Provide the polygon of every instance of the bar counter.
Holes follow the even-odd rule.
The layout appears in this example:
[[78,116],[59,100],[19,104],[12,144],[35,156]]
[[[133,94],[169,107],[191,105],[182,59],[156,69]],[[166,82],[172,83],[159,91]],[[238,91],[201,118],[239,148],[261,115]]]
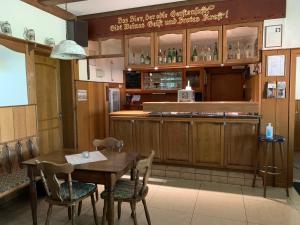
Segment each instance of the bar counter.
[[180,165],[194,167],[217,168],[227,170],[243,170],[248,171],[253,170],[254,160],[257,153],[257,136],[259,132],[260,122],[260,117],[257,113],[213,112],[155,112],[133,111],[119,111],[110,114],[110,135],[123,140],[125,144],[124,151],[136,151],[142,156],[147,156],[152,149],[156,152],[156,156],[155,161],[163,164]]

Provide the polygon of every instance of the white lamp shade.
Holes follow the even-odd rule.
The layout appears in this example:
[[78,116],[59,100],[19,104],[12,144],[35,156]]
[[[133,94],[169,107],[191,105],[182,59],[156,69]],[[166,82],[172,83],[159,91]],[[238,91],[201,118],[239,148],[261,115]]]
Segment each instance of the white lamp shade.
[[59,44],[54,46],[50,56],[52,58],[60,59],[65,60],[82,59],[86,58],[86,53],[83,47],[79,45],[74,41],[70,40],[64,40],[59,43]]

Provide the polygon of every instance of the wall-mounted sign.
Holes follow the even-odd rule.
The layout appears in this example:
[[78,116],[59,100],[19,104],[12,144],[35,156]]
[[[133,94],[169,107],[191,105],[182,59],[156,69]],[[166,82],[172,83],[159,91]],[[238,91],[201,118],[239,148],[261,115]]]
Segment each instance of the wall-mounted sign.
[[282,25],[280,24],[281,25],[276,25],[266,26],[265,29],[265,48],[282,47]]
[[127,34],[131,34],[162,31],[207,26],[217,26],[225,24],[260,21],[273,18],[285,18],[286,0],[254,0],[250,1],[240,0],[222,0],[204,4],[203,3],[193,4],[185,3],[188,5],[173,7],[162,7],[162,9],[154,9],[150,6],[141,9],[131,10],[127,13],[123,10],[120,14],[112,13],[105,13],[105,15],[97,15],[83,16],[81,19],[88,21],[89,27],[89,39],[95,39],[100,37],[113,36],[117,36]]
[[285,55],[275,55],[271,56],[268,56],[267,63],[267,76],[285,76]]
[[86,101],[88,100],[87,96],[88,98],[87,94],[87,90],[77,90],[77,101]]

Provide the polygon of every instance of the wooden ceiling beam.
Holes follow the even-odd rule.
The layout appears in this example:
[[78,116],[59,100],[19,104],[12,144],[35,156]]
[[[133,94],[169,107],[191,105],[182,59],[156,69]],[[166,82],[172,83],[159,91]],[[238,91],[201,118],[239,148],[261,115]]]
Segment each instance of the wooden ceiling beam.
[[76,15],[73,14],[62,9],[57,6],[50,6],[41,4],[38,0],[21,0],[24,2],[42,10],[60,18],[64,19],[65,20],[72,20],[76,19]]
[[87,0],[39,0],[37,1],[44,5],[51,6],[55,6],[61,4],[65,4],[66,2],[69,3],[76,2],[85,1]]

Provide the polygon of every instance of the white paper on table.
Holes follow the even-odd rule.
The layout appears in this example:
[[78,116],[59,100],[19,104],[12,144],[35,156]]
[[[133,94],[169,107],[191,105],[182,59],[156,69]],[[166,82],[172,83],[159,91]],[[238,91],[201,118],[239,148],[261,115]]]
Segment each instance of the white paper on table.
[[73,165],[83,164],[93,162],[108,160],[107,159],[101,152],[97,151],[92,151],[94,152],[89,152],[89,156],[88,158],[84,158],[82,154],[80,154],[66,155],[65,157],[68,163],[72,164]]

